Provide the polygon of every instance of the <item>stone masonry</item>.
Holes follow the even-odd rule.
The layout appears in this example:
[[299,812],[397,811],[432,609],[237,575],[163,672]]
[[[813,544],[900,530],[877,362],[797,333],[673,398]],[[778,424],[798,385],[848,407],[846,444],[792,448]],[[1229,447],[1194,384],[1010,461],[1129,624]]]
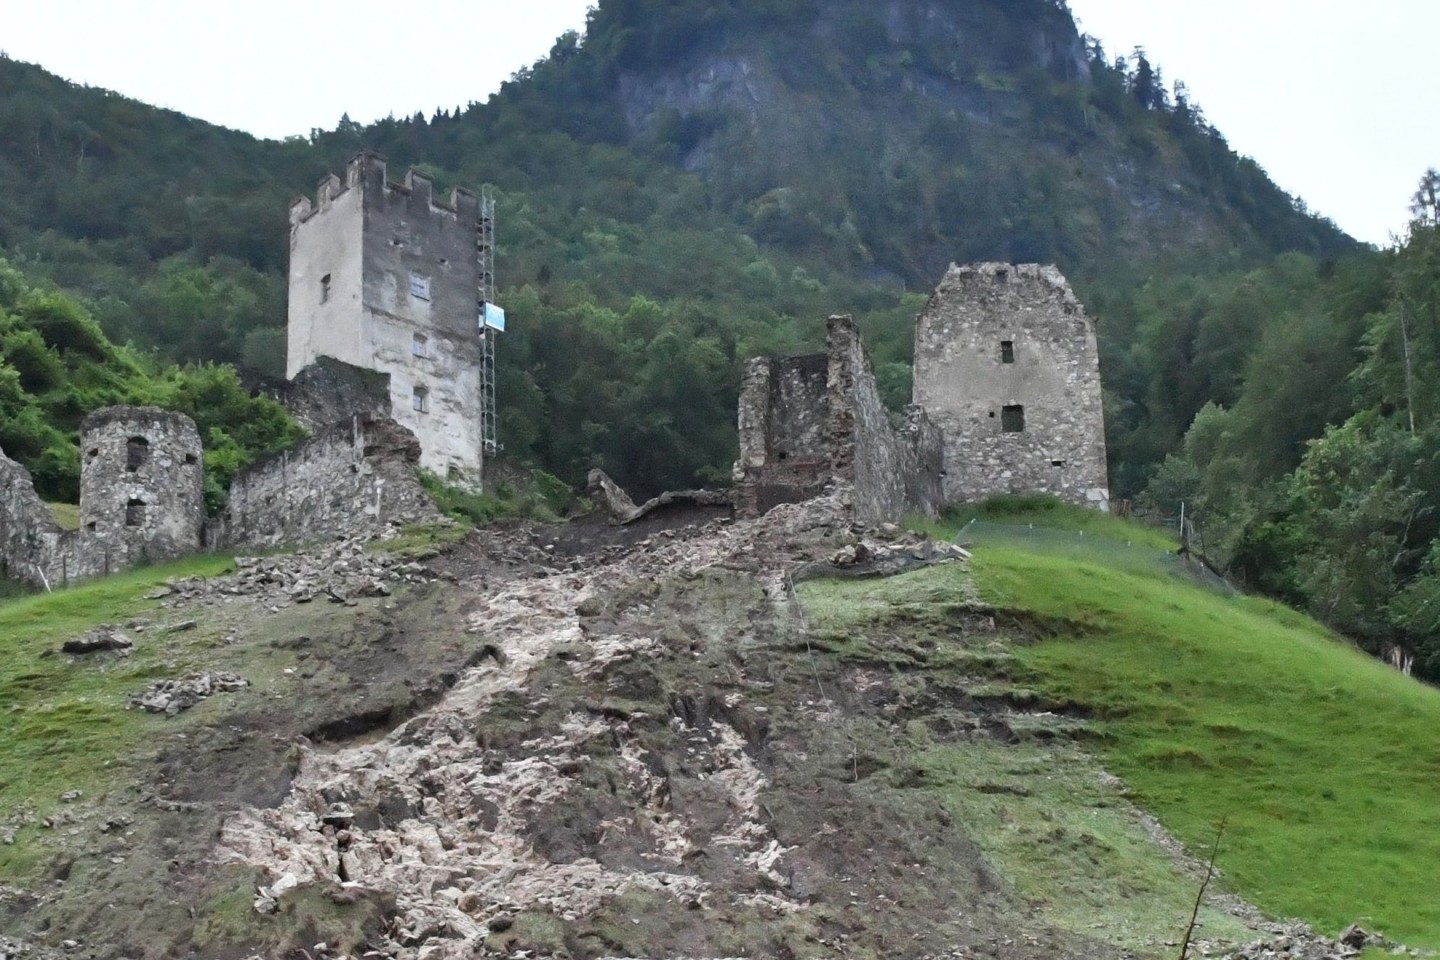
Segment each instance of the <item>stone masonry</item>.
[[204,519],[202,449],[195,423],[184,415],[151,407],[110,407],[91,414],[81,424],[81,527],[73,531],[62,530],[34,490],[29,472],[0,453],[0,578],[18,580],[41,588],[118,572],[144,562],[163,562],[201,550]]
[[869,522],[896,519],[913,512],[932,515],[941,503],[940,479],[942,436],[918,407],[908,407],[901,427],[893,426],[880,398],[863,340],[850,316],[835,316],[828,321],[826,354],[782,359],[756,358],[747,364],[739,405],[740,456],[735,472],[740,513],[760,515],[781,504],[806,500],[834,487],[858,519]]
[[324,429],[282,453],[243,469],[233,480],[227,510],[207,523],[204,517],[202,447],[193,421],[183,415],[153,408],[115,407],[94,412],[82,425],[81,527],[64,531],[34,489],[30,473],[0,452],[0,578],[47,589],[118,572],[145,562],[161,562],[211,549],[263,549],[343,538],[372,538],[398,526],[444,520],[414,473],[421,449],[414,435],[391,420],[358,415]]
[[367,151],[349,162],[344,182],[332,175],[320,182],[316,202],[301,197],[291,205],[287,378],[293,379],[322,356],[389,375],[389,415],[420,439],[422,467],[460,482],[479,482],[482,465],[481,412],[481,335],[478,316],[480,269],[476,242],[481,210],[475,194],[454,190],[447,203],[433,197],[431,180],[412,169],[401,184],[387,181],[385,159]]
[[439,521],[442,517],[414,474],[421,454],[418,440],[408,431],[389,420],[357,416],[331,426],[283,452],[239,472],[232,483],[228,508],[211,527],[207,540],[214,549],[269,548],[346,537],[372,537],[392,526]]
[[[81,426],[81,515],[79,569],[69,575],[84,577],[145,562],[163,562],[194,553],[201,547],[205,517],[202,443],[195,423],[187,416],[155,407],[105,407],[86,417]],[[93,562],[85,557],[102,557],[100,571],[92,570]]]
[[1003,493],[1048,493],[1074,503],[1107,510],[1109,497],[1100,374],[1095,327],[1061,273],[1054,266],[987,263],[951,267],[916,322],[913,398],[944,432],[944,501],[972,502]]

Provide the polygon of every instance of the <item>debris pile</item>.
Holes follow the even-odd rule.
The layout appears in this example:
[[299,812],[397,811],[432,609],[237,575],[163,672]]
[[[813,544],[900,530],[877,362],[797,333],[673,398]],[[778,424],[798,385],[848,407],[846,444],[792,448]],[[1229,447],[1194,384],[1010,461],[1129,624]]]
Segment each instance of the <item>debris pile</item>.
[[366,551],[364,539],[343,539],[309,551],[271,557],[241,557],[236,560],[237,571],[230,575],[212,578],[193,577],[172,579],[147,597],[165,601],[165,606],[211,605],[239,597],[257,598],[272,606],[321,600],[352,605],[358,598],[389,596],[396,585],[431,582],[441,576],[418,560],[380,552]]
[[209,672],[180,679],[158,681],[130,700],[130,705],[152,713],[160,713],[171,717],[191,708],[214,694],[239,690],[249,686],[248,681],[234,674],[223,672]]

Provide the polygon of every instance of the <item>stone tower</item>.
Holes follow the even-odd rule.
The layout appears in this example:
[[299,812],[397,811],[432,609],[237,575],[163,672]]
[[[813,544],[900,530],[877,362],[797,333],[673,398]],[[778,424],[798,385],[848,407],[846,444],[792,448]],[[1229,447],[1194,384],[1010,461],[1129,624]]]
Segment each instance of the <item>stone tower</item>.
[[479,483],[482,465],[482,349],[478,309],[481,280],[477,244],[481,208],[476,195],[456,189],[446,203],[432,197],[432,181],[412,168],[401,185],[387,180],[385,159],[367,151],[350,160],[344,182],[333,174],[320,181],[316,203],[301,197],[291,205],[287,375],[290,380],[322,356],[389,375],[391,417],[417,435],[421,446],[421,466],[456,482]]
[[948,502],[972,502],[1001,493],[1049,493],[1078,504],[1108,510],[1108,478],[1096,329],[1062,274],[1053,266],[988,263],[960,267],[952,265],[916,322],[913,398],[944,431],[944,493]]
[[201,438],[193,421],[187,416],[157,408],[120,406],[102,409],[86,417],[81,426],[81,479],[79,544],[87,559],[66,572],[74,578],[113,572],[141,562],[160,562],[192,554],[201,548],[205,516]]

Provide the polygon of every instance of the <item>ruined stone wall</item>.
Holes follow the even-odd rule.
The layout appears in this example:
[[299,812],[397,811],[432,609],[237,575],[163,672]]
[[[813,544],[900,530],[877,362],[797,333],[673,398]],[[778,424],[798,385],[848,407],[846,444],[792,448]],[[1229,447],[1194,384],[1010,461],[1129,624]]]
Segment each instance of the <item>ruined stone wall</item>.
[[1072,502],[1107,509],[1109,496],[1099,362],[1095,328],[1061,273],[1053,266],[988,263],[951,268],[916,321],[914,400],[944,432],[944,497],[949,502],[973,502],[1000,493],[1046,492]]
[[832,478],[831,447],[828,435],[829,415],[827,388],[829,364],[826,353],[781,359],[755,358],[747,363],[739,404],[740,459],[735,466],[740,512],[751,515],[763,514],[783,503],[801,502],[818,495]]
[[389,375],[389,416],[416,435],[421,445],[421,465],[443,476],[478,481],[481,472],[480,401],[479,265],[476,250],[479,203],[475,195],[455,190],[447,202],[434,198],[430,179],[412,169],[401,184],[388,182],[384,158],[365,152],[351,161],[344,182],[332,175],[321,182],[315,204],[305,197],[292,204],[287,375],[292,380],[321,356]]
[[828,487],[843,488],[856,518],[868,521],[895,520],[909,513],[933,513],[940,501],[941,438],[938,430],[919,409],[907,410],[904,426],[895,429],[881,401],[862,338],[850,317],[831,317],[828,326],[827,353],[777,360],[759,358],[748,362],[740,398],[739,421],[741,456],[736,465],[737,507],[742,514],[762,514],[781,503],[798,502],[819,495]]
[[910,513],[934,514],[941,501],[942,437],[921,408],[907,407],[903,429],[895,429],[880,397],[868,352],[851,316],[834,316],[828,320],[828,430],[834,475],[851,484],[852,509],[858,519],[873,522],[899,519]]
[[320,357],[285,384],[275,395],[297,422],[312,434],[338,423],[347,422],[357,415],[371,419],[388,418],[390,407],[390,374],[362,368],[327,357]]
[[23,466],[7,457],[0,450],[0,579],[14,580],[40,587],[46,586],[60,551],[64,534],[46,505],[35,492],[31,476]]
[[442,518],[414,475],[421,451],[415,436],[392,421],[355,417],[348,423],[333,425],[284,452],[241,471],[233,481],[227,510],[212,526],[208,539],[216,549],[257,549],[347,537],[372,537],[390,526],[436,521]]

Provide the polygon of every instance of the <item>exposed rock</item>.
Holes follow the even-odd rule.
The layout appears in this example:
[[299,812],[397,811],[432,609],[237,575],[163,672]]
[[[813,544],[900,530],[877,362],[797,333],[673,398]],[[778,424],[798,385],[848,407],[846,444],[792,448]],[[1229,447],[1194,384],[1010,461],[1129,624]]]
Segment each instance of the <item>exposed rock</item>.
[[77,638],[66,641],[62,644],[61,653],[83,655],[99,652],[114,652],[125,655],[134,649],[134,643],[129,637],[111,626],[102,626]]

